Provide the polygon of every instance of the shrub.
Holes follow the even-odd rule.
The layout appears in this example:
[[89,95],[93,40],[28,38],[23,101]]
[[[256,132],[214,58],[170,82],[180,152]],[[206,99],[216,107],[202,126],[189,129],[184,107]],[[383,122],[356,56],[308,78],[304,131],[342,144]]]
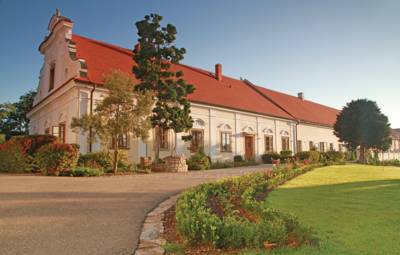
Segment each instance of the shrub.
[[191,170],[205,170],[210,169],[210,161],[208,156],[206,155],[201,151],[199,151],[191,156],[187,161],[188,169]]
[[302,225],[295,216],[268,207],[264,200],[269,190],[297,175],[310,170],[317,166],[311,166],[289,169],[278,168],[273,172],[258,173],[246,175],[212,183],[203,184],[184,192],[179,198],[176,205],[176,212],[177,228],[183,238],[191,245],[211,245],[217,248],[261,248],[266,241],[280,245],[289,245],[289,237],[297,241],[299,245],[306,243],[313,237],[310,229]]
[[97,168],[83,167],[77,167],[73,169],[72,168],[71,174],[72,176],[79,177],[83,177],[83,176],[87,177],[94,176],[100,176],[104,174],[105,173],[101,170]]
[[35,161],[40,169],[44,174],[51,175],[67,174],[71,172],[76,166],[78,160],[79,154],[79,150],[76,145],[68,144],[48,144],[41,147],[36,154]]
[[234,163],[235,162],[229,161],[215,161],[217,162],[212,162],[210,168],[211,169],[218,169],[229,168],[233,168],[235,166]]
[[235,155],[233,159],[234,162],[243,162],[244,161],[242,156],[240,155]]
[[336,151],[329,151],[325,153],[324,152],[324,157],[325,157],[327,161],[336,162],[342,161],[345,157],[344,153]]
[[311,150],[310,152],[309,150],[309,159],[310,161],[316,163],[314,162],[319,162],[320,160],[320,154],[319,152],[315,150]]
[[13,141],[10,141],[0,145],[0,172],[11,172],[18,173],[29,172],[33,170],[32,157],[23,153],[21,146],[20,146]]
[[286,151],[281,151],[280,154],[280,159],[284,161],[285,160],[289,159],[293,157],[292,155],[292,151],[288,150],[284,150]]
[[280,155],[277,153],[266,153],[261,156],[263,163],[267,164],[271,164],[273,160],[277,160],[280,159]]
[[238,167],[251,166],[258,165],[259,163],[253,159],[254,160],[246,160],[235,162],[233,162],[234,166],[234,167]]
[[6,142],[0,145],[0,172],[30,172],[36,169],[33,159],[34,154],[44,145],[49,144],[53,144],[58,143],[58,139],[56,137],[48,135],[29,135],[25,136],[15,136]]
[[78,166],[93,168],[97,168],[106,171],[112,168],[112,160],[110,156],[107,152],[103,151],[99,151],[101,152],[90,152],[83,155],[81,154],[78,160]]
[[304,151],[296,153],[296,155],[295,155],[297,159],[302,161],[305,160],[310,160],[310,151]]
[[0,134],[0,144],[2,144],[6,142],[6,139],[4,134]]

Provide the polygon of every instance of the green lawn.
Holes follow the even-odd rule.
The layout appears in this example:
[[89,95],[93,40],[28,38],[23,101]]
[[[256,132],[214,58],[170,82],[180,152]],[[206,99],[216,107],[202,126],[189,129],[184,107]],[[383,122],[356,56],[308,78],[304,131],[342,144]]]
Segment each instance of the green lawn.
[[[353,165],[334,166],[317,169],[296,178],[272,192],[267,199],[267,203],[271,206],[295,214],[303,222],[313,227],[321,241],[320,248],[305,247],[295,250],[275,250],[272,254],[359,254],[365,255],[372,254],[400,254],[400,168]],[[250,252],[242,254],[264,254]]]

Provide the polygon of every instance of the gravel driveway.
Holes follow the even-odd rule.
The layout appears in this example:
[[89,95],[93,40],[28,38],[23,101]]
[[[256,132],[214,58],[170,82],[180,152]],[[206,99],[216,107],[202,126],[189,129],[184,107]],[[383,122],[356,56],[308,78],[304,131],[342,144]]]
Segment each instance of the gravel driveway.
[[92,255],[132,254],[137,245],[142,223],[147,213],[168,197],[190,187],[200,183],[231,176],[268,169],[266,165],[242,168],[183,173],[164,173],[144,175],[120,176],[89,178],[77,178],[33,176],[0,175],[0,255],[27,255],[36,254],[41,255],[88,254]]

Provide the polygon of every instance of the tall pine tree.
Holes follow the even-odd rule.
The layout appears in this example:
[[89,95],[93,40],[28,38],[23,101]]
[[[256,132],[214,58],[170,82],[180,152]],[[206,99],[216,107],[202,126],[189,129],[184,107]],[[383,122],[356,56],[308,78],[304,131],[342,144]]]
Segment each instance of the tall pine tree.
[[[190,103],[187,96],[194,92],[194,86],[187,83],[184,79],[182,71],[171,71],[171,64],[176,64],[183,59],[186,51],[184,48],[178,48],[174,46],[177,33],[176,27],[168,23],[165,27],[161,27],[162,16],[155,14],[144,16],[143,20],[136,22],[136,26],[138,31],[138,43],[134,51],[133,58],[136,63],[133,68],[133,72],[140,83],[136,85],[136,90],[141,91],[153,91],[156,101],[151,119],[153,127],[167,130],[172,129],[175,134],[187,131],[192,127],[193,121],[190,115]],[[156,159],[160,158],[159,157],[160,140],[156,139]],[[190,136],[183,136],[184,141],[190,139]]]

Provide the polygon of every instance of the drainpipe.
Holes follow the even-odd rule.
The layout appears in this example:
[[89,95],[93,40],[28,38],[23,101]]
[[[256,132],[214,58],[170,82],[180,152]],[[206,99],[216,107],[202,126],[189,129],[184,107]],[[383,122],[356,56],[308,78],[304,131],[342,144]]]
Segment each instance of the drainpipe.
[[[96,84],[93,84],[93,87],[90,93],[90,116],[92,115],[93,111],[93,95],[96,88]],[[89,152],[92,152],[92,137],[93,133],[92,128],[91,126],[89,129]]]

